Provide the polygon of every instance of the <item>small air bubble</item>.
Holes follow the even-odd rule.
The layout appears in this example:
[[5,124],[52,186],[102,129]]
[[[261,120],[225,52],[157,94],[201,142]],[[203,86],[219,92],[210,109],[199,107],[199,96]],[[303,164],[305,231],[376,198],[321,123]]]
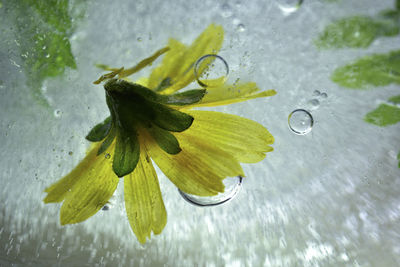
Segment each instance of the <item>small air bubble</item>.
[[296,109],[289,114],[288,119],[288,123],[290,130],[296,134],[300,135],[304,135],[310,132],[312,129],[314,121],[312,116],[311,113],[303,109]]
[[319,100],[315,99],[313,99],[308,102],[310,106],[311,109],[313,110],[317,109],[320,105],[320,104]]
[[325,99],[326,98],[329,96],[325,93],[321,93],[320,97]]
[[321,94],[319,90],[315,90],[313,93],[313,96],[320,96],[320,94]]
[[184,199],[191,204],[202,207],[213,206],[219,205],[227,202],[233,199],[237,195],[240,190],[242,183],[242,179],[241,175],[236,177],[229,177],[224,179],[223,182],[225,186],[225,191],[215,196],[207,197],[202,197],[190,194],[185,193],[178,189],[179,192]]
[[70,151],[69,150],[68,155],[72,156],[74,154],[72,153],[74,152]]
[[214,87],[222,85],[226,80],[228,76],[229,72],[229,67],[227,63],[221,56],[213,54],[209,54],[203,56],[196,61],[194,69],[194,72],[196,79],[200,86],[205,87]]
[[141,37],[137,37],[137,41],[140,42],[142,41],[142,38]]
[[236,30],[239,32],[244,32],[246,29],[244,24],[240,23],[239,25],[238,23]]
[[54,116],[56,117],[60,117],[62,113],[61,110],[57,109],[54,111]]
[[106,153],[105,156],[106,159],[108,159],[112,156],[108,153]]
[[303,0],[279,0],[275,3],[277,3],[278,7],[282,12],[283,16],[287,16],[295,12],[299,9],[303,2]]
[[221,15],[226,18],[231,17],[233,14],[233,12],[229,4],[226,3],[222,5],[221,9],[222,11],[221,10]]

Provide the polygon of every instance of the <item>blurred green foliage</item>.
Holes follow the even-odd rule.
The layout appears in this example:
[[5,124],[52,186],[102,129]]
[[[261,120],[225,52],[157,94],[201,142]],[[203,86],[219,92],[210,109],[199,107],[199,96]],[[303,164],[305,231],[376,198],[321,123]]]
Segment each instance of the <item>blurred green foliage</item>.
[[400,49],[395,51],[392,51],[386,54],[376,54],[360,58],[355,62],[336,69],[331,76],[331,80],[342,86],[353,89],[365,89],[378,86],[384,86],[392,83],[396,83],[400,84]]
[[[364,16],[353,16],[341,19],[334,22],[327,26],[314,42],[317,47],[321,49],[356,48],[366,48],[377,38],[383,36],[389,37],[399,34],[400,30],[400,0],[396,0],[395,5],[395,9],[384,10],[374,17]],[[400,50],[396,50],[385,54],[376,54],[367,56],[360,58],[353,63],[337,68],[331,76],[332,81],[344,87],[352,89],[366,89],[374,87],[388,85],[393,83],[400,84]],[[389,98],[387,103],[380,104],[376,109],[368,113],[363,119],[367,122],[382,127],[394,124],[400,122],[400,95]],[[400,151],[398,156],[399,163],[398,167],[400,168]]]
[[344,18],[332,23],[333,24],[328,25],[315,41],[316,46],[323,49],[348,47],[359,48],[363,48],[367,47],[377,38],[381,36],[396,36],[400,31],[399,25],[395,20],[389,19],[376,19],[365,16],[354,16],[352,17]]
[[386,126],[390,125],[395,124],[400,121],[400,108],[392,105],[384,104],[380,104],[378,108],[370,112],[365,116],[364,120],[369,123],[374,124],[378,126]]
[[17,14],[16,23],[17,29],[16,33],[17,40],[20,46],[21,57],[24,63],[23,65],[28,79],[27,80],[28,85],[32,90],[36,99],[44,106],[49,106],[43,95],[41,88],[45,79],[63,74],[66,68],[76,69],[76,63],[71,50],[70,38],[74,30],[75,23],[70,13],[75,13],[75,19],[79,19],[83,16],[84,8],[84,1],[54,0],[18,0],[13,3],[14,10]]

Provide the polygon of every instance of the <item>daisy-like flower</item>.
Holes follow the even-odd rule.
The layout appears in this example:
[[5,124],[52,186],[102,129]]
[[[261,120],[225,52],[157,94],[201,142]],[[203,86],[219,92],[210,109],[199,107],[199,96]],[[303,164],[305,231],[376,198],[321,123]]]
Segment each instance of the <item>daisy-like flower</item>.
[[[218,78],[209,82],[214,86],[203,89],[180,91],[196,79],[193,69],[197,59],[205,55],[217,53],[222,46],[223,38],[223,27],[211,24],[194,42],[191,46],[187,46],[176,40],[170,39],[167,47],[160,50],[130,69],[113,69],[103,66],[112,72],[104,75],[94,83],[105,82],[106,101],[111,115],[91,130],[86,138],[94,143],[83,160],[67,175],[46,189],[45,203],[63,202],[60,213],[60,220],[62,225],[82,222],[95,214],[108,202],[117,187],[119,177],[123,177],[125,207],[130,226],[140,242],[144,243],[151,233],[160,234],[168,221],[157,176],[152,163],[152,159],[167,177],[183,192],[200,196],[212,196],[224,191],[223,180],[228,177],[244,176],[240,163],[255,163],[264,159],[266,152],[272,151],[273,136],[261,125],[251,120],[233,115],[210,111],[191,110],[195,107],[205,107],[230,104],[255,98],[271,96],[277,93],[273,90],[261,91],[254,82],[239,83],[232,85],[222,83]],[[160,66],[156,67],[148,78],[143,78],[133,83],[125,78],[152,63],[161,54],[165,54]],[[200,72],[204,72],[212,61],[200,66]]]

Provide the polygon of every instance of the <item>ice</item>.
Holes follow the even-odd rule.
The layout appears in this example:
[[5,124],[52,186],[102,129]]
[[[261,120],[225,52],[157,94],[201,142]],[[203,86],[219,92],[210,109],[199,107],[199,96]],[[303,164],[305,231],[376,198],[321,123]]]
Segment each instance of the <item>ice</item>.
[[[0,28],[2,35],[0,42],[0,159],[0,265],[29,266],[211,266],[400,266],[400,170],[394,157],[400,150],[400,124],[383,128],[363,122],[363,116],[377,106],[376,101],[398,94],[398,84],[366,91],[348,90],[337,85],[328,78],[334,69],[364,55],[398,49],[399,37],[377,39],[368,49],[347,49],[318,51],[312,42],[319,32],[334,19],[357,14],[371,15],[394,5],[394,1],[304,1],[296,11],[287,16],[271,1],[235,1],[218,4],[214,1],[134,1],[88,1],[85,16],[70,39],[78,70],[67,70],[64,75],[46,79],[42,92],[51,107],[42,107],[26,85],[27,73],[21,68],[24,56],[19,55],[14,13],[8,9],[4,1],[0,8]],[[197,208],[183,200],[172,183],[157,169],[169,220],[162,234],[141,246],[132,233],[125,214],[121,182],[109,210],[101,211],[85,222],[77,225],[61,226],[59,222],[59,205],[43,205],[44,188],[67,173],[82,159],[89,144],[84,139],[90,128],[108,117],[103,88],[91,84],[102,74],[94,65],[98,63],[129,67],[165,45],[170,36],[188,44],[211,22],[223,25],[226,31],[225,42],[220,54],[230,65],[229,81],[255,81],[262,89],[274,89],[279,93],[275,96],[213,109],[243,116],[261,122],[275,137],[274,151],[261,163],[244,166],[246,177],[236,198],[226,204],[209,208]],[[294,135],[287,126],[287,119],[290,112],[298,108],[304,108],[316,89],[330,96],[322,101],[318,109],[313,111],[314,123],[312,131],[306,135]],[[147,69],[134,77],[147,76]],[[238,25],[245,25],[245,30],[238,30]]]

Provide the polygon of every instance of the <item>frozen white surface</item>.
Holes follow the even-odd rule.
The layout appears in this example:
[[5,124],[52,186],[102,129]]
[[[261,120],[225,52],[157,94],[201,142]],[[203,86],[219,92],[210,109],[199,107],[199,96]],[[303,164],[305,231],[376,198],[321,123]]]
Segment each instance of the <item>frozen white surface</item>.
[[[377,106],[377,102],[399,93],[399,86],[392,85],[367,91],[346,90],[331,82],[329,76],[335,68],[363,55],[399,48],[400,37],[378,39],[367,49],[349,49],[318,51],[311,41],[333,19],[354,14],[375,14],[380,10],[393,7],[393,1],[340,1],[333,3],[306,0],[295,13],[285,16],[273,1],[109,1],[89,2],[86,15],[72,39],[72,49],[79,69],[67,71],[64,76],[48,79],[44,86],[53,110],[44,109],[35,103],[25,84],[25,74],[19,66],[21,59],[13,40],[12,30],[3,31],[12,25],[1,16],[2,39],[0,43],[0,180],[0,266],[95,266],[310,266],[400,266],[400,172],[395,157],[400,149],[400,124],[382,128],[363,122],[363,116]],[[271,98],[255,100],[215,109],[251,118],[265,125],[275,137],[274,151],[261,163],[243,166],[247,176],[237,197],[225,205],[209,208],[197,208],[184,201],[171,182],[157,169],[169,220],[164,231],[143,246],[139,244],[129,227],[124,208],[121,182],[109,211],[101,211],[82,224],[61,227],[58,220],[60,205],[43,205],[44,188],[70,171],[82,158],[88,145],[84,138],[90,128],[108,115],[103,89],[91,83],[101,74],[93,64],[103,63],[115,66],[129,66],[164,46],[170,36],[189,44],[211,22],[223,25],[226,31],[225,45],[220,53],[230,66],[230,80],[254,80],[263,89],[275,88],[279,94]],[[295,108],[307,108],[315,90],[327,93],[327,99],[319,98],[320,106],[312,110],[315,125],[309,135],[299,136],[289,130],[286,119]],[[60,110],[59,116],[55,116],[54,110]]]

